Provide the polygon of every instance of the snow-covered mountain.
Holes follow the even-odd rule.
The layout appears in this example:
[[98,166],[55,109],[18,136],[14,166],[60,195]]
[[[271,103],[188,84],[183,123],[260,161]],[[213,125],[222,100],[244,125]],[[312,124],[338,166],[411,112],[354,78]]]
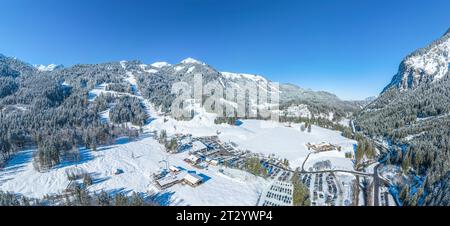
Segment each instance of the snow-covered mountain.
[[450,46],[450,28],[442,37],[426,47],[418,50],[409,55],[400,64],[398,73],[393,78],[391,82],[384,90],[385,91],[391,87],[397,87],[401,90],[413,89],[423,83],[427,83],[439,80],[448,75],[449,68]]
[[[270,81],[262,76],[242,73],[221,72],[206,63],[189,58],[173,65],[166,63],[145,64],[139,61],[125,61],[96,64],[80,64],[55,70],[41,70],[12,58],[0,57],[0,91],[9,90],[0,94],[0,144],[8,143],[0,148],[0,165],[10,162],[9,169],[18,169],[16,159],[23,159],[19,170],[0,172],[4,183],[0,183],[0,190],[14,192],[33,197],[41,197],[45,194],[57,194],[64,191],[71,183],[67,173],[80,170],[101,180],[88,189],[93,192],[102,191],[116,193],[117,189],[139,192],[158,190],[149,176],[158,170],[162,159],[168,157],[164,144],[159,143],[155,138],[163,129],[170,136],[177,134],[191,134],[196,137],[218,135],[221,140],[231,142],[244,150],[252,150],[260,156],[270,156],[275,159],[286,158],[294,168],[303,164],[309,151],[306,144],[324,142],[339,144],[343,151],[333,150],[329,159],[337,169],[353,170],[353,162],[344,155],[353,150],[355,142],[341,136],[340,132],[315,126],[308,132],[302,132],[300,123],[266,123],[256,119],[241,120],[242,125],[234,126],[216,120],[216,115],[206,111],[196,100],[185,98],[194,113],[192,118],[176,118],[169,112],[173,99],[172,84],[179,81],[192,85],[194,74],[203,74],[203,83],[216,82],[216,87],[231,88],[240,92],[251,86],[259,86],[280,93],[284,102],[293,101],[294,106],[286,108],[286,114],[295,117],[311,117],[321,111],[323,117],[329,117],[336,109],[329,108],[330,103],[341,101],[335,96],[324,92],[316,92],[291,85],[279,88],[269,86]],[[186,151],[170,158],[170,163],[209,177],[208,182],[198,189],[181,186],[171,187],[170,205],[254,205],[267,185],[264,179],[244,172],[228,169],[222,170],[220,166],[203,169],[194,168],[184,160],[190,153]],[[22,145],[36,142],[38,149],[19,153],[15,159],[3,158],[13,145]],[[321,155],[316,158],[309,158],[305,166],[309,168],[325,156]],[[236,100],[225,100],[213,99],[235,107]],[[261,104],[251,97],[249,103],[251,107]],[[140,130],[143,142],[131,139],[138,136]],[[112,144],[116,149],[104,152]],[[87,148],[77,149],[77,145]],[[343,180],[350,181],[346,175]],[[117,174],[118,168],[123,173]]]
[[166,62],[156,62],[152,64],[151,65],[151,66],[156,68],[160,68],[168,66],[170,66],[172,65]]
[[[217,70],[209,64],[189,57],[177,63],[173,64],[166,62],[157,62],[146,64],[136,60],[115,62],[100,64],[81,64],[69,67],[53,64],[47,66],[41,65],[30,65],[15,59],[2,56],[4,68],[12,69],[7,73],[19,74],[23,73],[32,75],[36,73],[47,74],[62,83],[77,79],[74,83],[80,82],[94,84],[105,79],[95,80],[88,74],[109,74],[107,79],[115,78],[112,83],[118,84],[120,79],[126,79],[128,72],[136,73],[136,88],[155,105],[160,107],[164,111],[169,112],[175,96],[171,92],[172,85],[177,82],[185,82],[189,85],[193,85],[195,74],[202,74],[204,85],[208,83],[214,83],[222,87],[224,91],[229,90],[242,91],[251,87],[256,87],[260,90],[279,93],[279,102],[281,110],[286,110],[290,107],[289,115],[307,115],[309,117],[319,117],[333,115],[333,120],[337,120],[342,117],[346,117],[360,109],[360,103],[348,101],[342,101],[335,95],[327,92],[305,89],[293,84],[283,84],[275,85],[268,79],[261,75],[245,73],[223,72]],[[226,98],[217,100],[226,106],[238,107],[237,103],[242,103],[243,95],[238,95],[233,101]],[[255,113],[259,107],[262,107],[254,95],[250,99],[251,112]],[[301,105],[302,112],[290,112]],[[307,114],[302,114],[303,111],[310,112]],[[75,73],[79,77],[73,77]]]
[[[405,197],[402,201],[410,205],[441,205],[446,206],[450,204],[450,162],[448,144],[450,144],[450,81],[449,64],[450,42],[450,29],[444,36],[427,47],[416,51],[405,58],[401,64],[399,71],[378,98],[366,106],[357,116],[354,122],[357,130],[370,137],[385,141],[390,144],[388,156],[389,163],[403,166],[403,174],[412,178],[426,178],[426,184],[421,185],[425,195],[418,198],[423,201],[418,201],[413,197],[420,195],[411,193],[411,197]],[[416,186],[406,182],[395,185],[405,189],[416,190]]]
[[[286,109],[290,106],[306,106],[313,116],[332,114],[338,116],[346,116],[348,112],[354,112],[358,110],[359,106],[357,102],[343,101],[333,94],[327,92],[304,89],[296,85],[290,84],[280,84],[277,86],[268,79],[261,75],[245,73],[221,72],[204,62],[191,58],[187,58],[178,63],[173,65],[166,62],[158,62],[146,65],[138,62],[134,62],[140,66],[134,65],[133,62],[127,62],[126,69],[132,69],[138,71],[138,85],[142,88],[142,92],[157,105],[161,105],[164,109],[168,110],[174,98],[170,91],[173,83],[181,81],[193,85],[193,76],[200,73],[203,77],[203,84],[215,83],[225,89],[240,91],[250,87],[257,87],[261,90],[272,92],[278,92],[280,99],[281,108]],[[231,101],[227,101],[219,100],[224,104],[228,104],[231,106],[237,106],[237,100]],[[250,97],[253,107],[257,107],[257,99]],[[148,72],[152,76],[147,76]]]
[[44,65],[40,64],[41,65],[32,65],[40,71],[54,71],[52,70],[63,68],[63,65],[59,65],[55,64]]

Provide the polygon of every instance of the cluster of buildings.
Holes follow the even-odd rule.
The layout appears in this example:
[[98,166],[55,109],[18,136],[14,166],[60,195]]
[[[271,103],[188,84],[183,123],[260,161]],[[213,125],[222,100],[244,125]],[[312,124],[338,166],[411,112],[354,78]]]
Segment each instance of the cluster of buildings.
[[340,150],[341,148],[341,147],[328,143],[323,142],[319,144],[315,144],[307,143],[306,145],[308,148],[308,150],[312,149],[313,150],[316,152],[323,152],[336,150]]
[[263,167],[267,168],[270,174],[275,168],[287,168],[283,161],[275,156],[259,154],[253,153],[247,150],[242,150],[236,147],[238,146],[232,142],[222,142],[218,136],[210,136],[194,137],[190,134],[176,134],[171,138],[175,138],[177,144],[177,148],[169,152],[173,154],[185,152],[190,154],[183,160],[196,168],[206,168],[210,165],[216,166],[221,165],[233,168],[243,169],[247,159],[250,158],[255,157],[259,159]]
[[153,179],[156,185],[161,189],[165,189],[170,187],[176,184],[185,184],[189,185],[193,187],[197,187],[199,185],[204,181],[202,177],[201,176],[191,172],[188,172],[179,168],[175,166],[171,166],[170,165],[169,170],[164,169],[157,173],[153,174]]
[[216,136],[192,137],[192,135],[175,135],[176,140],[178,145],[177,152],[188,152],[189,154],[185,161],[190,164],[194,167],[199,168],[207,168],[210,164],[215,166],[220,165],[234,166],[245,156],[245,152],[240,151],[231,143],[224,143]]
[[[217,136],[194,137],[189,134],[177,134],[170,138],[175,139],[177,144],[175,149],[167,150],[172,154],[182,153],[187,152],[188,154],[184,161],[188,163],[195,168],[202,169],[207,168],[210,164],[215,166],[223,164],[231,165],[236,162],[239,161],[242,155],[231,143],[222,143]],[[177,184],[186,184],[195,187],[205,182],[202,176],[185,170],[175,166],[166,167],[158,172],[153,174],[153,179],[156,185],[161,189],[165,189]]]
[[[237,145],[231,142],[222,142],[218,136],[212,136],[194,137],[190,134],[177,134],[170,137],[171,140],[175,139],[177,146],[167,151],[172,154],[183,153],[188,153],[183,160],[193,167],[199,169],[204,169],[210,166],[224,166],[239,169],[245,169],[248,158],[258,158],[262,168],[267,169],[268,177],[274,179],[279,183],[283,183],[287,186],[290,182],[291,174],[282,159],[275,157],[277,156],[259,154],[237,148]],[[153,175],[153,179],[156,185],[161,189],[165,189],[180,183],[189,185],[195,187],[203,183],[204,179],[199,175],[195,174],[175,166],[166,166],[166,169],[161,170]],[[275,192],[279,191],[274,186],[274,192],[267,193],[270,200],[265,205],[286,205],[292,202],[292,195],[288,188],[279,190],[288,193],[284,195]]]

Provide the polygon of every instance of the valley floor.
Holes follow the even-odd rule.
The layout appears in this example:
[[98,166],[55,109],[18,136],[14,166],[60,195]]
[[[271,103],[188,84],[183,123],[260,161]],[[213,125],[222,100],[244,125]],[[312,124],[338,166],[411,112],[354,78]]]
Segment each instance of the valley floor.
[[[196,116],[190,121],[177,121],[169,117],[162,116],[138,91],[133,94],[115,93],[121,95],[133,95],[141,100],[150,118],[147,125],[143,128],[144,133],[137,141],[128,141],[127,138],[118,139],[115,145],[101,147],[96,151],[81,149],[81,160],[77,162],[65,162],[45,172],[39,173],[34,169],[32,158],[33,150],[22,151],[16,155],[0,173],[0,190],[13,192],[41,199],[44,195],[62,193],[69,184],[66,172],[81,171],[92,174],[94,184],[87,189],[93,192],[106,191],[112,194],[119,192],[129,193],[133,191],[157,194],[158,202],[163,205],[256,205],[264,189],[269,185],[270,181],[243,171],[211,165],[203,170],[195,168],[183,160],[188,157],[188,153],[168,154],[163,146],[157,142],[154,137],[156,133],[165,130],[169,136],[176,134],[191,134],[195,137],[217,135],[222,142],[233,142],[239,149],[272,156],[272,158],[287,159],[292,169],[299,167],[309,172],[314,168],[316,163],[329,160],[331,170],[340,170],[353,171],[353,160],[345,157],[345,153],[354,153],[356,141],[342,137],[340,132],[313,126],[311,132],[301,131],[300,124],[290,124],[253,120],[242,120],[242,125],[236,126],[225,124],[214,124],[215,114],[205,113],[203,108],[196,109]],[[164,190],[159,190],[153,181],[152,174],[165,167],[163,160],[185,171],[194,173],[202,178],[204,183],[197,187],[192,187],[188,185],[178,184]],[[341,147],[341,151],[336,150],[321,152],[317,152],[308,148],[308,144],[320,144],[326,143]],[[109,92],[105,90],[105,83],[91,91],[89,101],[94,100],[100,93]],[[136,83],[133,73],[127,73],[127,80],[135,89]],[[350,189],[341,192],[346,195],[340,203],[350,199]],[[346,176],[341,179],[346,182],[343,186],[350,187],[351,177]],[[104,122],[109,123],[108,111],[101,115]],[[123,173],[116,175],[116,170],[122,170]]]
[[[191,133],[195,136],[215,135],[220,130],[219,138],[224,141],[231,141],[236,143],[239,148],[245,149],[266,154],[275,154],[281,158],[287,158],[294,167],[301,166],[309,152],[305,144],[309,142],[333,142],[343,146],[343,152],[334,151],[312,154],[304,166],[309,167],[319,160],[331,159],[334,168],[352,170],[352,161],[344,157],[344,150],[351,151],[355,142],[342,137],[336,131],[332,131],[318,127],[314,127],[311,133],[301,132],[299,126],[287,127],[280,123],[265,125],[256,120],[243,120],[243,124],[238,126],[203,124],[199,121],[206,121],[198,118],[188,122],[179,122],[172,120],[164,123],[160,117],[145,127],[145,132],[138,140],[129,142],[126,138],[118,139],[115,145],[101,147],[96,151],[81,149],[81,160],[77,162],[66,162],[46,172],[40,173],[35,170],[32,163],[32,156],[33,150],[24,151],[17,154],[0,173],[0,190],[19,193],[30,197],[41,198],[45,195],[62,193],[69,183],[67,173],[75,170],[91,173],[95,183],[89,187],[90,191],[97,192],[103,190],[112,194],[116,192],[141,192],[158,193],[158,201],[163,205],[256,205],[263,189],[268,186],[269,181],[240,170],[211,166],[205,169],[194,168],[183,160],[188,157],[188,153],[168,154],[163,147],[153,137],[155,128],[166,129],[169,133]],[[194,188],[187,185],[178,184],[161,192],[152,182],[152,174],[164,167],[162,160],[168,160],[169,163],[201,176],[205,182],[200,186]],[[114,175],[117,169],[123,170],[124,174]]]
[[[133,191],[142,192],[158,193],[158,201],[163,205],[255,205],[262,189],[268,183],[264,179],[239,170],[225,169],[223,174],[219,172],[219,167],[210,167],[206,170],[194,168],[182,160],[187,157],[187,153],[167,156],[162,146],[149,135],[139,140],[100,148],[95,152],[82,149],[82,158],[80,162],[63,164],[43,173],[39,173],[32,167],[31,150],[21,152],[9,162],[8,166],[0,172],[0,190],[16,192],[30,197],[41,198],[47,194],[55,194],[63,192],[69,184],[66,172],[74,170],[82,171],[93,174],[93,185],[89,187],[89,191],[106,191],[110,193],[121,192],[129,193]],[[166,159],[172,164],[203,177],[205,183],[195,188],[188,185],[179,184],[161,192],[157,188],[152,182],[152,174],[165,165],[159,162]],[[116,169],[124,170],[123,174],[115,175]]]

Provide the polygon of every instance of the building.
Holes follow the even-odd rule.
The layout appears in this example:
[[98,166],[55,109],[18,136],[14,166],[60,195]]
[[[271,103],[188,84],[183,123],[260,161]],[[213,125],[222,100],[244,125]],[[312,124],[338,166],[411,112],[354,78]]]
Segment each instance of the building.
[[176,153],[180,153],[185,151],[190,150],[192,149],[192,145],[190,144],[182,144],[178,146],[176,151],[178,152]]
[[194,141],[192,144],[192,152],[202,152],[207,151],[208,148],[207,147],[203,142],[199,141]]
[[197,164],[201,162],[201,158],[199,156],[192,154],[191,155],[190,154],[186,160],[188,162],[192,164]]
[[305,145],[308,147],[308,151],[310,149],[312,149],[317,152],[323,152],[327,151],[338,150],[338,147],[329,143],[321,142],[323,143],[317,144],[313,144],[309,143]]
[[215,159],[214,159],[210,161],[210,164],[215,166],[219,165],[219,161]]
[[182,181],[180,177],[181,176],[175,175],[168,175],[166,176],[161,178],[157,180],[156,181],[156,185],[161,189],[165,189],[174,185],[181,182]]
[[202,183],[203,182],[203,178],[195,174],[189,173],[185,175],[183,179],[185,183],[189,184],[190,186],[195,187]]
[[172,165],[172,166],[169,167],[169,170],[174,173],[176,173],[180,172],[180,169],[177,167]]

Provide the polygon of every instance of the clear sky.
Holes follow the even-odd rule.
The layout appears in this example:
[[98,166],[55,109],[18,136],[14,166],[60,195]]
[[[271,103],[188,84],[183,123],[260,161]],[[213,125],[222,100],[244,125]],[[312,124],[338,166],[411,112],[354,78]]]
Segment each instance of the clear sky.
[[137,59],[147,63],[158,61],[178,62],[189,56],[205,62],[222,71],[240,72],[261,74],[274,81],[289,82],[307,88],[330,91],[345,99],[359,99],[378,94],[396,72],[403,57],[414,50],[425,45],[438,38],[450,27],[450,0],[295,0],[291,1],[275,0],[164,0],[157,1],[129,0],[70,0],[0,0],[0,53],[18,58],[33,64],[45,64],[56,63],[68,66],[78,63],[97,63],[109,61]]

